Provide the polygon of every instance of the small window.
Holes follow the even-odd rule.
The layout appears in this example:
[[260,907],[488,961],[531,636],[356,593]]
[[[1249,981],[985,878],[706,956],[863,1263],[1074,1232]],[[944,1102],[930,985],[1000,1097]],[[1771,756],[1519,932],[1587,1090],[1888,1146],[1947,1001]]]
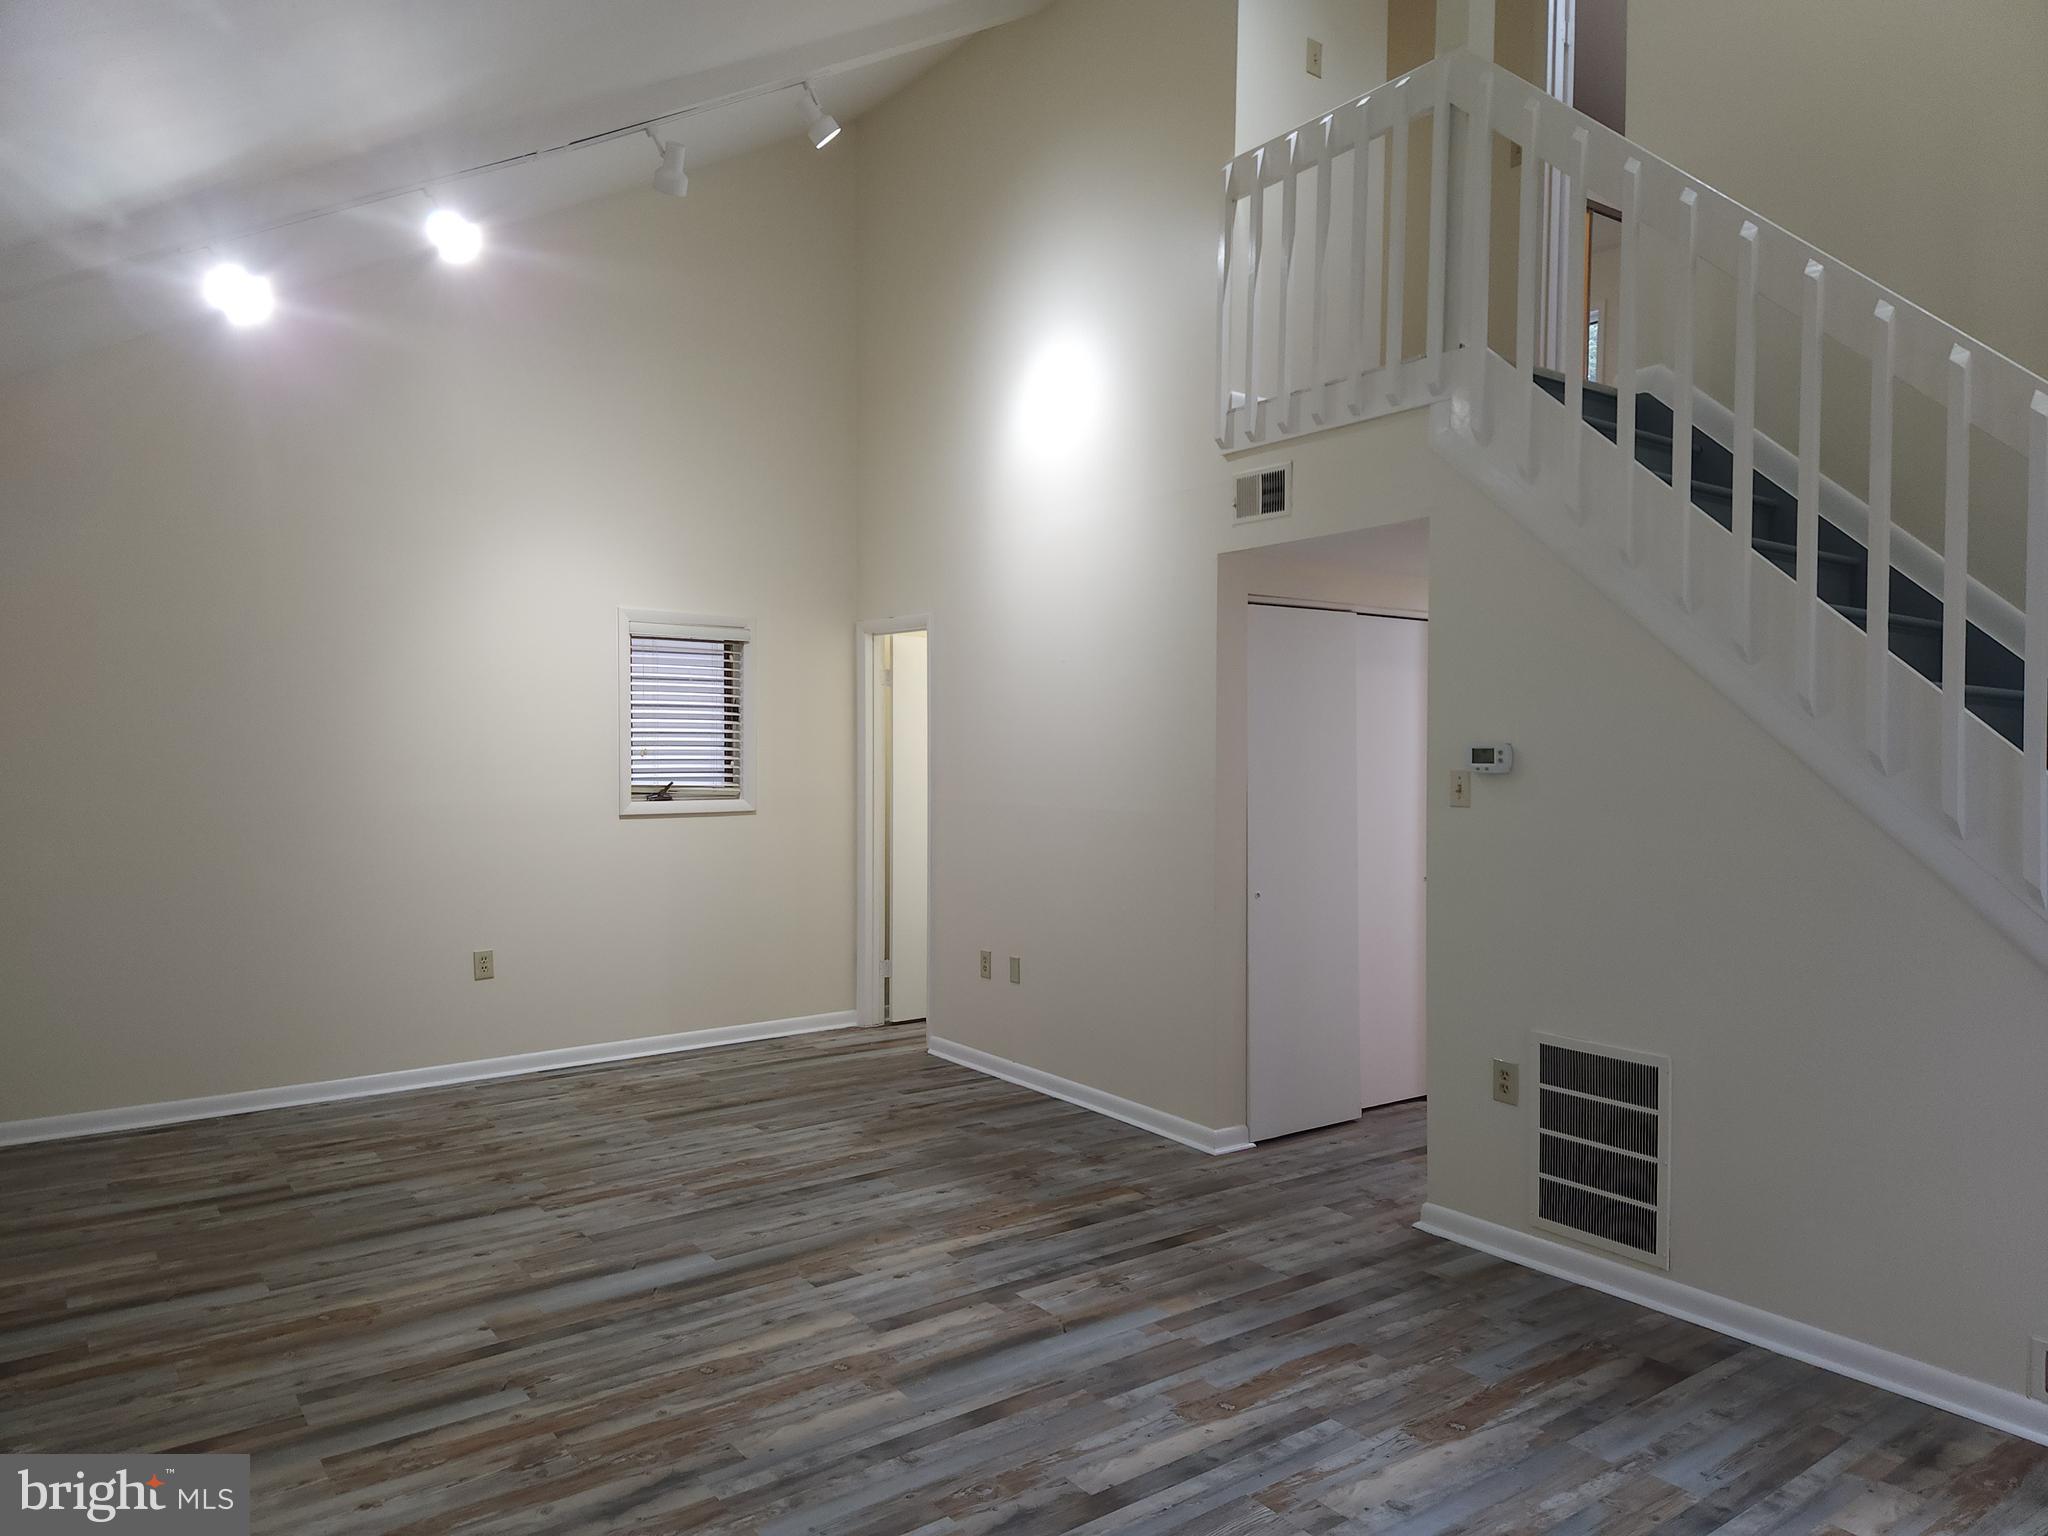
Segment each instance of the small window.
[[1599,381],[1601,365],[1602,312],[1597,308],[1590,311],[1587,324],[1587,355],[1586,378],[1590,381]]
[[751,631],[744,622],[622,609],[620,628],[621,710],[621,815],[650,815],[752,812],[755,762],[752,724]]

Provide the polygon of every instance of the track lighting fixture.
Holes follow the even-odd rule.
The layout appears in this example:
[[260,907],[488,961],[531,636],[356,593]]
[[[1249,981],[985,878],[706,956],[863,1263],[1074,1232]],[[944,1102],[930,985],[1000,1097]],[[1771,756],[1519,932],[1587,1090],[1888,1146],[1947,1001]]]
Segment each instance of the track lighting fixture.
[[806,81],[801,87],[808,124],[807,134],[815,149],[823,149],[841,133],[841,126],[835,118],[825,113],[810,82]]
[[442,260],[454,265],[467,264],[475,259],[483,246],[483,230],[480,226],[453,209],[437,207],[428,216],[423,225],[425,237],[436,249]]
[[207,304],[222,313],[230,324],[242,329],[269,320],[275,308],[274,291],[268,278],[253,274],[237,262],[221,262],[210,268],[202,278],[201,295]]
[[653,128],[648,128],[648,136],[660,151],[661,161],[651,184],[657,191],[679,198],[687,195],[688,179],[685,168],[685,145],[663,141]]

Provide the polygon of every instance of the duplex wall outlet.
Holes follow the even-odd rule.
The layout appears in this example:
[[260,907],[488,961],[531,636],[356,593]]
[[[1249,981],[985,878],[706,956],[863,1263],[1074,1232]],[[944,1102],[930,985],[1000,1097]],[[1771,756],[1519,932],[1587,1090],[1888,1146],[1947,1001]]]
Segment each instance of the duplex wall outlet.
[[1321,78],[1323,74],[1323,43],[1317,39],[1308,38],[1306,49],[1306,72],[1310,77]]
[[993,972],[993,962],[992,951],[984,949],[979,952],[979,972],[981,980],[991,980]]
[[1472,778],[1470,769],[1459,769],[1452,772],[1450,777],[1449,804],[1452,808],[1469,808],[1471,804]]
[[1021,984],[1021,958],[1012,954],[1009,958],[1009,981],[1013,984]]
[[493,979],[495,974],[494,959],[494,951],[490,950],[473,951],[473,981],[487,981]]
[[2029,1363],[2029,1374],[2027,1388],[2028,1396],[2038,1401],[2048,1402],[2048,1337],[2035,1336],[2030,1342]]
[[1517,1063],[1494,1058],[1491,1068],[1492,1097],[1497,1102],[1511,1106],[1519,1104],[1519,1067]]

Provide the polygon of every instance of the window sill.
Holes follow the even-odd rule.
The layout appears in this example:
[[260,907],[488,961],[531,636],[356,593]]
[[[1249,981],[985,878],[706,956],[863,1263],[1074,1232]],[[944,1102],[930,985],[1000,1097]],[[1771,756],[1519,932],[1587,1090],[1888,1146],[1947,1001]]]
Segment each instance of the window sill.
[[622,807],[618,813],[621,819],[675,816],[753,814],[756,808],[751,801],[741,798],[708,798],[662,802],[635,802]]

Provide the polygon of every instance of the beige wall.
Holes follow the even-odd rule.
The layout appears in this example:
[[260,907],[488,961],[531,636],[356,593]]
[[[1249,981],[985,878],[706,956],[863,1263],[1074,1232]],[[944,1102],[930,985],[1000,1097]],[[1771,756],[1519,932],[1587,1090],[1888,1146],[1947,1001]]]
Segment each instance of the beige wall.
[[[0,803],[0,1008],[5,1010],[0,1120],[156,1101],[830,1011],[851,1007],[854,286],[849,268],[856,167],[795,145],[706,171],[684,202],[636,191],[498,233],[489,261],[459,272],[422,262],[383,267],[311,296],[259,333],[198,324],[0,386]],[[761,812],[753,816],[621,821],[617,812],[616,611],[620,604],[746,616],[756,624]],[[471,949],[496,949],[497,980],[469,980]]]
[[[1216,172],[1232,142],[1229,0],[1072,0],[970,45],[871,119],[863,171],[862,616],[932,611],[937,1034],[1216,1127],[1243,1122],[1242,789],[1230,780],[1220,554],[1258,544],[1429,517],[1431,784],[1472,740],[1514,740],[1517,773],[1479,787],[1472,810],[1430,816],[1431,1192],[1445,1205],[1526,1227],[1524,1122],[1489,1099],[1486,1062],[1519,1055],[1530,1027],[1671,1054],[1679,1107],[1675,1278],[2016,1389],[2048,1244],[2015,1217],[2042,1152],[2025,1088],[2048,1069],[2040,974],[1921,867],[1436,457],[1419,413],[1351,428],[1242,460],[1293,459],[1296,509],[1283,523],[1232,531],[1225,466],[1207,439]],[[1018,435],[1018,411],[1049,340],[1077,367],[1041,435]],[[977,981],[977,948],[1024,955],[1024,987]]]
[[[1820,0],[1789,6],[1766,0],[1633,0],[1627,38],[1629,135],[1655,153],[2035,371],[2048,372],[2048,286],[2039,281],[2037,252],[2048,238],[2048,99],[2038,85],[2048,52],[2048,6],[2010,0],[1968,6]],[[1972,449],[1971,574],[2015,601],[2023,583],[2025,468],[2022,456],[1977,433]],[[1901,386],[1895,394],[1894,517],[1913,534],[1940,547],[1944,442],[1941,405]],[[1859,497],[1867,488],[1869,364],[1860,354],[1831,340],[1824,352],[1822,470]],[[1758,329],[1759,427],[1788,449],[1797,449],[1798,317],[1763,304]],[[1732,398],[1733,277],[1703,265],[1695,304],[1700,385],[1726,404]],[[1672,251],[1653,237],[1643,242],[1645,316],[1658,317],[1674,266]],[[1650,318],[1640,355],[1646,362],[1669,359],[1669,341]]]
[[[1274,138],[1373,89],[1387,79],[1387,0],[1239,0],[1236,78],[1236,145],[1239,152]],[[1312,37],[1325,45],[1321,77],[1307,74],[1306,43]]]
[[2048,372],[2048,286],[2039,281],[2039,253],[2048,237],[2048,98],[2040,82],[2048,51],[2048,9],[2034,0],[1984,0],[1971,6],[1887,0],[1714,0],[1632,0],[1627,41],[1629,134],[1646,147],[2037,371]]

